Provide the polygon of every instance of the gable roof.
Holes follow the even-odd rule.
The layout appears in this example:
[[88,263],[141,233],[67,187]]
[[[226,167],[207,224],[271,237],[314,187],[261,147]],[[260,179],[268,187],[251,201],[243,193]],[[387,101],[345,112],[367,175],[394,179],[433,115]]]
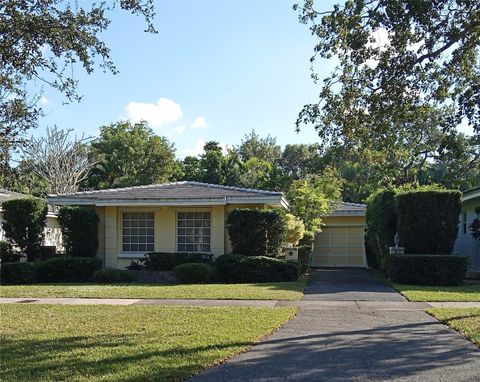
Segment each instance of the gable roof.
[[364,216],[366,212],[366,204],[355,203],[345,202],[340,202],[335,204],[329,216]]
[[218,185],[189,181],[158,184],[101,190],[85,191],[59,195],[49,195],[48,199],[50,203],[58,205],[94,205],[99,206],[118,205],[213,205],[238,203],[255,204],[262,203],[287,208],[287,203],[282,192],[277,192]]

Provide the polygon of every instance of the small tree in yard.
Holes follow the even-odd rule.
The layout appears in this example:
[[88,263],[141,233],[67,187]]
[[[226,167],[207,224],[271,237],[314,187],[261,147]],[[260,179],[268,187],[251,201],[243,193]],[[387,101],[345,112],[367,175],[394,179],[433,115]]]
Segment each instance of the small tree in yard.
[[61,227],[63,240],[67,255],[74,257],[95,257],[98,246],[98,231],[99,219],[97,214],[93,209],[81,207],[62,207],[59,212],[58,217],[59,223]]
[[14,199],[5,201],[2,205],[3,215],[3,220],[2,227],[9,242],[19,247],[22,253],[26,255],[29,262],[37,260],[40,255],[40,248],[42,243],[47,213],[47,203],[43,200],[38,198],[28,197],[29,198]]
[[297,245],[304,235],[305,227],[302,220],[291,214],[285,214],[286,222],[286,242],[292,245]]
[[248,256],[267,256],[274,257],[279,255],[285,241],[286,229],[286,224],[284,212],[277,210],[264,210],[242,209],[237,209],[230,212],[227,219],[227,223],[228,231],[232,246],[233,253]]

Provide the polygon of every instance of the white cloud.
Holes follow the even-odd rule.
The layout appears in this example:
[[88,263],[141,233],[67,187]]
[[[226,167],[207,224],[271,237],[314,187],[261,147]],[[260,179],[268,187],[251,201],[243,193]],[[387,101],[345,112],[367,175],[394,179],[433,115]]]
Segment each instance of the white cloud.
[[48,98],[46,96],[42,95],[40,99],[40,103],[44,105],[48,104],[49,102]]
[[199,138],[193,148],[188,148],[184,150],[185,155],[188,156],[195,156],[200,155],[204,152],[203,148],[206,142],[204,139],[200,138]]
[[183,134],[185,132],[186,128],[185,126],[178,126],[174,128],[173,132],[179,134]]
[[207,127],[208,125],[205,118],[206,117],[198,116],[191,125],[191,128],[194,129],[199,129]]
[[180,104],[166,98],[160,98],[157,103],[148,103],[130,102],[125,109],[127,113],[128,119],[135,123],[144,120],[148,122],[153,127],[158,127],[164,124],[174,122],[180,119],[183,114]]

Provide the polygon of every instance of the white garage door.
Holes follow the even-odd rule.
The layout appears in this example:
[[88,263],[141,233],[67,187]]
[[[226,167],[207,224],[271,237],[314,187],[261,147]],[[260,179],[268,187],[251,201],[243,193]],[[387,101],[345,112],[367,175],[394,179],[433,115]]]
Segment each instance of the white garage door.
[[358,226],[325,226],[322,231],[316,234],[311,261],[311,267],[366,267],[366,262],[364,240],[364,227]]

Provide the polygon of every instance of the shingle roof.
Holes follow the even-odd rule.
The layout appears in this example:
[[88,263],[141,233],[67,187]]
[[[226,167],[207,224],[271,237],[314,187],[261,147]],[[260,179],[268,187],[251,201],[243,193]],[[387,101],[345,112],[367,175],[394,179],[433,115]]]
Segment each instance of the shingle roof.
[[52,203],[60,203],[63,201],[71,200],[80,201],[86,203],[90,202],[95,202],[136,201],[156,201],[160,202],[164,201],[187,200],[213,200],[231,198],[239,198],[243,199],[254,198],[283,198],[283,193],[279,192],[268,191],[210,184],[190,181],[185,181],[181,182],[169,183],[102,190],[75,192],[74,193],[59,195],[49,195],[48,199]]
[[0,204],[5,201],[9,199],[18,198],[22,198],[27,196],[27,195],[20,193],[3,189],[0,189]]
[[334,206],[332,211],[329,215],[338,215],[336,216],[345,215],[364,215],[366,211],[366,204],[353,203],[347,202],[339,202]]

